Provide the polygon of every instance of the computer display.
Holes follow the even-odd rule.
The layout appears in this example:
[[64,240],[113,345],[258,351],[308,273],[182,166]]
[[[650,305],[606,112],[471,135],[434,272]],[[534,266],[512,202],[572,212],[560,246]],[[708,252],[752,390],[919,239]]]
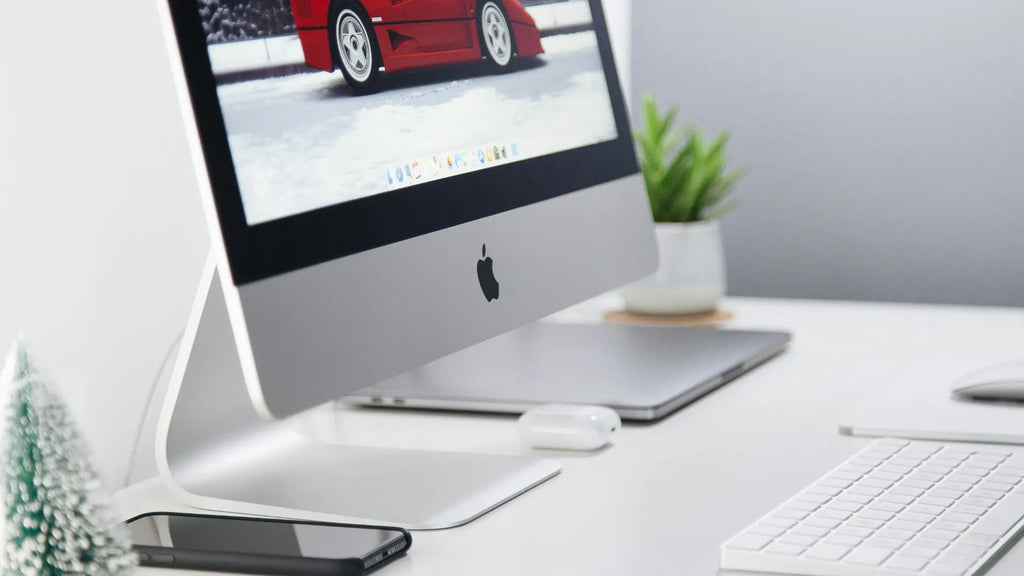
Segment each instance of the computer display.
[[[299,0],[282,7],[280,0],[263,2],[266,10],[288,8],[290,17],[279,15],[275,24],[257,12],[232,12],[223,6],[204,2],[198,4],[247,223],[253,225],[400,188],[616,139],[618,134],[589,5],[585,2],[479,2],[472,0],[425,2],[370,1],[332,10],[328,3]],[[530,10],[544,17],[559,10],[572,16],[571,28],[546,21],[539,28]],[[269,49],[282,51],[281,61],[293,64],[300,54],[306,65],[281,65],[267,57]],[[289,29],[291,17],[298,39],[274,35]]]

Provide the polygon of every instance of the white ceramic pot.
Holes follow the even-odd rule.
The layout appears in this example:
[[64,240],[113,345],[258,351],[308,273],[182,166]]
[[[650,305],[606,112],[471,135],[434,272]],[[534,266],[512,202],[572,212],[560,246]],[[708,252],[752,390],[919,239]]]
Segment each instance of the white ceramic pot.
[[655,224],[655,230],[660,262],[658,270],[651,276],[624,287],[621,291],[627,311],[644,314],[678,315],[704,312],[714,309],[725,293],[726,281],[724,254],[718,220],[689,223]]

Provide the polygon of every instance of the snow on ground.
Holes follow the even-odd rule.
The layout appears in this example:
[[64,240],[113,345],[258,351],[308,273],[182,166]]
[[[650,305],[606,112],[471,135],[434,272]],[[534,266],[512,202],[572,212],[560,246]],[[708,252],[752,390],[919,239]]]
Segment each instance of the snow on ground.
[[525,62],[521,69],[498,75],[487,74],[480,66],[452,66],[424,71],[399,78],[386,78],[380,94],[352,97],[339,73],[312,73],[226,85],[218,89],[229,132],[229,140],[250,225],[386,191],[388,170],[424,158],[516,142],[519,160],[617,138],[617,134],[593,31],[543,39],[545,55]]

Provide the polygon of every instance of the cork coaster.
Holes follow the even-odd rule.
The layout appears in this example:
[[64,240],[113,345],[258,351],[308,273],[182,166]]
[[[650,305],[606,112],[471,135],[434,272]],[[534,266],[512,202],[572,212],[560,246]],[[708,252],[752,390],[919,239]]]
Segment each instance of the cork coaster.
[[615,310],[607,312],[604,317],[605,322],[624,324],[640,324],[674,326],[690,326],[694,327],[707,326],[717,326],[732,318],[733,314],[727,310],[716,309],[711,311],[702,313],[682,315],[652,315],[632,313],[624,310]]

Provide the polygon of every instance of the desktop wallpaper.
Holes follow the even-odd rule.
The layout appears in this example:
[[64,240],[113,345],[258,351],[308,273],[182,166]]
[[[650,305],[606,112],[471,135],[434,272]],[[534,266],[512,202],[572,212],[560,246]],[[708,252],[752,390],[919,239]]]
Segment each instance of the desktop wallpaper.
[[[248,225],[253,225],[335,204],[472,171],[616,139],[618,134],[587,0],[411,0],[398,4],[385,1],[269,0],[200,0],[200,12]],[[376,65],[389,61],[395,71],[375,74],[371,90],[352,89],[341,70],[328,71],[344,49],[357,66],[363,53]],[[483,18],[496,15],[487,5],[497,6],[519,55],[501,69],[483,58],[489,32],[500,48],[502,30]],[[359,33],[367,18],[375,34]],[[361,17],[344,19],[344,11]]]

